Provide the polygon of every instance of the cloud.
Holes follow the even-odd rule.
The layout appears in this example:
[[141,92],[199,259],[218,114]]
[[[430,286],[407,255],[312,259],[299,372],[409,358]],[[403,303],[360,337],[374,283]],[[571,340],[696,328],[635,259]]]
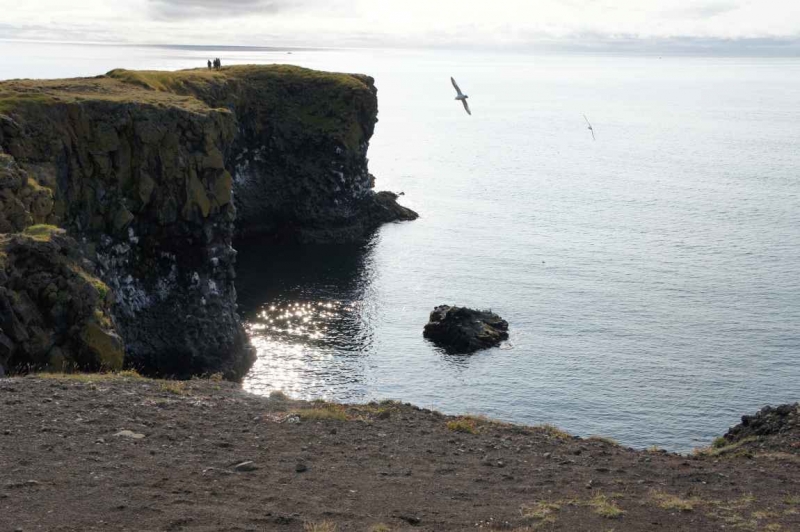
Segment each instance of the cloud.
[[148,0],[148,6],[153,17],[158,20],[168,20],[202,18],[225,18],[256,14],[274,14],[304,7],[308,2],[303,0]]
[[732,1],[728,0],[724,1],[713,0],[694,3],[684,6],[665,6],[665,11],[676,18],[707,19],[735,11],[741,7],[741,3],[737,1]]

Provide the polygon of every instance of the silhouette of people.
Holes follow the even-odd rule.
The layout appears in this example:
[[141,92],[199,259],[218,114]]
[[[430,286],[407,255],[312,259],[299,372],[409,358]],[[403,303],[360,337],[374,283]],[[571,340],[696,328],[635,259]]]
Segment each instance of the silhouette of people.
[[209,59],[207,63],[208,69],[212,69],[212,61],[210,60]]
[[218,58],[216,58],[215,61],[215,67],[217,70],[221,69],[221,60]]

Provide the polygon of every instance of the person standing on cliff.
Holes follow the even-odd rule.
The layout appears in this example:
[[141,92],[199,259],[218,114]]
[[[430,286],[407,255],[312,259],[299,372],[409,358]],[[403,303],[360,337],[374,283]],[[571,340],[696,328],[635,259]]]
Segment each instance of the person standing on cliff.
[[209,60],[207,62],[208,69],[212,69],[212,62],[213,61]]

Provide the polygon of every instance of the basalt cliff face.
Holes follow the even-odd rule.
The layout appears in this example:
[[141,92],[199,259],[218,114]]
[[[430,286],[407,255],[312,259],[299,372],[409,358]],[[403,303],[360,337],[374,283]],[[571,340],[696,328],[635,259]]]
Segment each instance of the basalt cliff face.
[[[253,355],[236,313],[234,237],[238,234],[271,240],[340,241],[364,238],[382,222],[417,217],[413,212],[397,205],[392,194],[374,193],[365,155],[376,120],[378,98],[371,77],[324,73],[286,66],[243,66],[214,71],[149,72],[115,71],[97,78],[49,81],[9,81],[0,84],[0,233],[52,233],[51,225],[67,231],[45,250],[57,255],[81,256],[65,267],[83,279],[95,279],[109,290],[94,322],[108,345],[123,345],[125,365],[150,373],[180,375],[221,372],[231,379],[241,377],[251,365]],[[24,367],[116,367],[99,355],[87,362],[90,349],[73,338],[90,320],[79,324],[57,330],[40,319],[43,340],[33,344],[16,339],[0,320],[0,365],[12,371]],[[19,294],[24,292],[42,316],[59,315],[41,283],[28,286],[15,261],[3,260],[0,269],[17,280],[0,319],[21,321],[27,315]],[[61,299],[79,299],[75,292],[64,289]]]

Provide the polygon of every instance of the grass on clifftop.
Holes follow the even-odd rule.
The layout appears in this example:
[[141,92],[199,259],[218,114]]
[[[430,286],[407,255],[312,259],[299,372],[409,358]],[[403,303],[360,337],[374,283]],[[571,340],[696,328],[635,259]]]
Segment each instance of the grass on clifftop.
[[0,90],[0,114],[8,113],[17,108],[22,106],[36,104],[40,105],[54,103],[58,101],[52,97],[45,94],[33,93],[14,93]]
[[177,71],[139,71],[120,69],[116,69],[107,73],[106,76],[129,84],[138,86],[146,89],[165,92],[180,93],[192,92],[192,87],[197,84],[223,80],[225,76],[221,71],[204,69]]
[[53,104],[83,104],[99,101],[181,108],[194,112],[207,112],[211,110],[234,110],[251,120],[257,129],[267,122],[286,138],[303,142],[304,138],[319,136],[331,137],[349,149],[354,150],[369,137],[377,112],[377,103],[365,76],[317,71],[289,65],[238,65],[216,70],[204,68],[176,71],[139,71],[116,69],[103,76],[58,80],[16,80],[0,82],[0,113],[16,114],[42,113]]

